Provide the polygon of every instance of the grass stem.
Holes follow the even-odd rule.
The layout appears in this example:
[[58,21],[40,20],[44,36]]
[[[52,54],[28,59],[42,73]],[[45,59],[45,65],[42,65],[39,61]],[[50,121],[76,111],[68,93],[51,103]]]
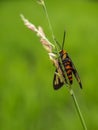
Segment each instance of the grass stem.
[[70,86],[69,89],[70,95],[71,95],[75,105],[76,110],[80,119],[82,125],[84,129],[85,130],[87,130],[87,127],[82,114],[79,106],[74,92],[72,88]]
[[[65,83],[65,86],[66,84],[70,94],[71,95],[75,105],[75,107],[77,111],[78,115],[80,119],[80,121],[82,125],[84,130],[87,130],[86,123],[85,122],[82,114],[79,106],[75,95],[73,90],[70,85],[69,85]],[[66,74],[62,61],[61,57],[59,57],[59,52],[57,44],[55,40],[55,37],[53,31],[52,26],[50,22],[50,21],[47,10],[44,0],[41,0],[41,3],[44,9],[46,16],[49,26],[52,36],[54,42],[57,50],[57,54],[59,58],[63,71],[65,74],[66,77]]]

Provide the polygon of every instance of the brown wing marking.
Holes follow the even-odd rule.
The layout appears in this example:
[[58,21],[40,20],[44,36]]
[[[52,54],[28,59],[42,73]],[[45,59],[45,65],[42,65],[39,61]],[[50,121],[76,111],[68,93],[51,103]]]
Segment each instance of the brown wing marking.
[[54,75],[53,84],[53,86],[55,90],[56,90],[60,88],[64,85],[64,82],[57,73],[58,73],[57,68]]

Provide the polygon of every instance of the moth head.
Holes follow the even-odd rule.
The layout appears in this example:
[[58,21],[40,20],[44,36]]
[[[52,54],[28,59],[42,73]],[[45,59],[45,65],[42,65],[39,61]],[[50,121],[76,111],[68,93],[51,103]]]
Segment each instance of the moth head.
[[66,55],[67,51],[66,53],[66,50],[61,50],[59,53],[61,57],[64,55]]

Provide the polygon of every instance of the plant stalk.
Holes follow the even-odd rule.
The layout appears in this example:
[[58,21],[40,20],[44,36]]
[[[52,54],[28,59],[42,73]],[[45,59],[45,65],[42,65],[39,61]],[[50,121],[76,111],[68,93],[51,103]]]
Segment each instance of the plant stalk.
[[[75,105],[75,107],[77,111],[78,115],[80,119],[80,121],[82,125],[84,130],[87,130],[86,123],[85,122],[82,114],[79,106],[75,95],[73,90],[70,85],[65,83],[65,84],[67,87],[69,91],[70,95],[71,95]],[[44,0],[40,1],[43,3],[41,3],[44,9],[46,16],[49,26],[52,36],[54,42],[56,47],[58,57],[61,64],[61,66],[66,77],[67,77],[66,74],[65,69],[63,65],[61,57],[59,56],[59,52],[56,41],[55,42],[55,38],[52,27],[48,14],[46,6]],[[62,78],[63,78],[63,77],[62,76]]]
[[69,87],[69,91],[71,95],[74,102],[77,113],[79,117],[84,130],[87,130],[87,127],[82,114],[78,103],[74,92],[72,88],[69,86],[68,89]]
[[57,55],[59,56],[59,54],[58,51],[59,53],[57,42],[56,44],[55,38],[52,27],[49,16],[47,10],[46,5],[44,1],[45,0],[42,0],[42,6],[44,10],[48,23],[49,27],[52,37],[53,40],[57,51]]

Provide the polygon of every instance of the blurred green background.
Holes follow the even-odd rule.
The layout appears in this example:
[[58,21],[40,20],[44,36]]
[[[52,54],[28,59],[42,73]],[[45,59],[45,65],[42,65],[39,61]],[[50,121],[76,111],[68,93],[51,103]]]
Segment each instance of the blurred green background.
[[[39,39],[35,34],[25,27],[20,17],[21,13],[33,23],[37,26],[41,25],[49,39],[52,40],[48,25],[42,7],[31,0],[0,0],[0,130],[81,130],[83,129],[81,125],[77,114],[71,97],[68,91],[65,87],[57,91],[54,91],[52,83],[55,69],[51,63],[48,57],[47,52],[43,48],[39,41]],[[65,28],[67,33],[66,38],[65,48],[68,52],[71,58],[72,58],[81,78],[83,86],[83,90],[80,90],[78,83],[74,80],[73,88],[75,92],[77,98],[88,128],[88,130],[98,130],[98,85],[97,87],[98,81],[98,21],[98,0],[75,0],[74,2],[71,0],[60,0],[56,1],[50,0],[46,0],[46,4],[55,35],[57,39],[61,44],[62,40],[63,34]]]

